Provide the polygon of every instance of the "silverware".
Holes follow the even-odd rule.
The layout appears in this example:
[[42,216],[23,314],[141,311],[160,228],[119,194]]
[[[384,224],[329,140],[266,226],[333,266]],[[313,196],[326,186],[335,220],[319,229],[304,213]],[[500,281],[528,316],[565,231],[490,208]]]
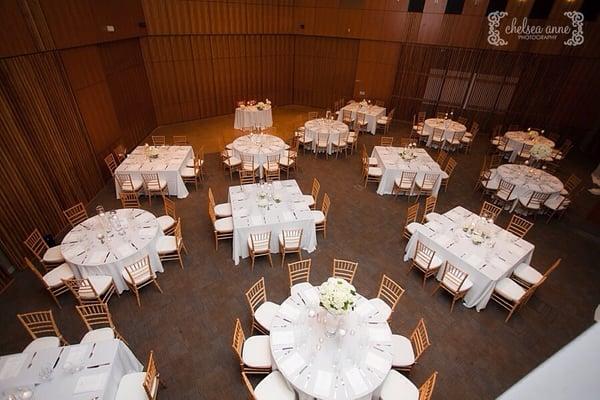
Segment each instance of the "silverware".
[[93,343],[93,345],[90,353],[88,357],[88,358],[92,358],[92,356],[93,356],[96,345],[96,343]]
[[57,365],[64,350],[64,347],[62,347],[56,360],[52,368],[53,369],[55,369]]
[[34,352],[34,353],[30,361],[30,362],[27,367],[29,369],[32,365],[33,361],[37,354],[37,352]]

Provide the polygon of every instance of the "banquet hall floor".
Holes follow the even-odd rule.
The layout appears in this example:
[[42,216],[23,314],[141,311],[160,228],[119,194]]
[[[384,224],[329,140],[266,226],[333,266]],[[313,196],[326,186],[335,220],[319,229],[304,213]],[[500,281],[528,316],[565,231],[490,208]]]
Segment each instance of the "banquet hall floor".
[[[317,251],[303,256],[313,259],[312,284],[319,284],[329,276],[333,257],[359,261],[354,283],[360,293],[371,298],[376,295],[382,273],[386,273],[406,289],[391,322],[393,332],[408,336],[421,317],[425,319],[432,344],[410,375],[417,387],[434,371],[440,372],[433,397],[437,399],[493,399],[592,324],[594,310],[600,301],[599,239],[597,226],[586,220],[597,199],[585,190],[564,218],[547,223],[540,217],[526,239],[536,245],[532,264],[543,271],[559,256],[564,261],[525,307],[505,324],[506,311],[491,301],[481,313],[458,304],[450,315],[450,298],[440,293],[430,296],[435,286],[431,279],[423,290],[420,273],[413,272],[407,275],[408,263],[402,261],[405,242],[399,241],[406,214],[407,198],[377,195],[373,183],[364,189],[360,181],[360,156],[356,154],[346,159],[315,159],[312,154],[300,155],[297,181],[305,193],[309,193],[312,177],[321,181],[321,196],[328,192],[332,202],[326,240],[319,233]],[[141,362],[145,364],[150,350],[154,350],[159,370],[168,387],[160,391],[159,399],[246,399],[237,360],[231,348],[234,319],[240,317],[249,336],[250,315],[243,292],[264,275],[269,301],[282,302],[288,294],[288,268],[281,268],[279,255],[273,255],[274,268],[269,268],[267,260],[259,259],[252,273],[248,259],[233,265],[231,241],[221,241],[216,252],[211,224],[207,212],[207,188],[211,187],[218,202],[226,202],[230,177],[222,172],[216,152],[205,155],[208,180],[195,191],[191,185],[189,198],[176,200],[177,214],[182,217],[184,239],[188,252],[183,270],[174,262],[165,262],[165,272],[157,277],[164,294],[149,286],[141,291],[142,308],[138,308],[134,296],[127,292],[111,299],[109,305],[117,327]],[[74,300],[68,295],[60,296],[63,307],[59,310],[29,271],[18,271],[15,282],[0,298],[0,355],[20,352],[30,340],[14,314],[52,308],[63,335],[72,343],[78,342],[85,329],[74,309]],[[443,212],[459,204],[477,213],[482,200],[472,189],[485,152],[486,135],[481,133],[471,154],[455,154],[458,166],[446,192],[439,195],[437,210]],[[194,146],[205,144],[208,153],[217,151],[219,134],[228,142],[234,137],[232,115],[157,128],[154,134],[186,134]],[[274,109],[273,118],[279,135],[286,137],[310,108],[289,106]],[[561,177],[575,171],[588,186],[593,162],[574,153],[563,164]],[[109,182],[88,208],[90,213],[98,203],[107,208],[121,207],[114,195],[114,185]],[[408,135],[409,124],[395,123],[391,132],[395,137]],[[369,151],[381,139],[379,134],[361,136]],[[143,198],[143,207],[162,215],[161,201],[154,201],[151,208]],[[497,223],[507,225],[510,215],[504,212]],[[294,255],[285,261],[296,261]]]

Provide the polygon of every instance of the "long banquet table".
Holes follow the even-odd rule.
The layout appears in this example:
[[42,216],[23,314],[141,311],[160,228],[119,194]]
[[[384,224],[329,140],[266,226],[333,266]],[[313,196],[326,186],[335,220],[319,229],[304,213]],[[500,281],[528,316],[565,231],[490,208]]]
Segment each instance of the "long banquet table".
[[[142,371],[143,367],[127,346],[118,339],[39,350],[33,353],[22,353],[4,356],[0,357],[0,393],[10,393],[18,389],[29,389],[33,391],[32,399],[39,400],[85,400],[96,399],[111,400],[115,398],[120,380],[125,374]],[[75,371],[74,367],[78,367],[79,371]]]
[[[229,201],[231,205],[234,229],[233,238],[233,258],[235,265],[239,264],[240,258],[245,258],[249,256],[248,239],[251,233],[271,232],[271,253],[277,253],[279,249],[278,236],[283,229],[303,229],[301,248],[311,253],[316,249],[317,241],[314,218],[298,185],[295,180],[274,181],[271,185],[264,185],[261,190],[260,184],[230,186],[229,191]],[[264,207],[259,206],[259,198],[261,193],[272,196],[272,198],[266,197]]]
[[[485,308],[497,282],[503,278],[510,276],[513,271],[520,263],[530,263],[534,249],[534,245],[493,224],[489,224],[485,227],[491,232],[491,239],[481,244],[475,244],[471,238],[462,230],[465,225],[475,221],[479,217],[463,207],[458,206],[423,225],[419,225],[406,246],[404,260],[407,261],[412,258],[416,250],[416,243],[420,241],[436,252],[437,256],[468,273],[469,279],[473,282],[473,286],[466,294],[463,303],[467,308],[475,307],[478,312]],[[443,265],[437,275],[437,280],[441,279],[443,271]]]
[[[342,337],[339,333],[331,337],[325,334],[325,324],[318,321],[318,313],[323,317],[326,312],[319,304],[318,287],[311,287],[286,299],[281,306],[273,322],[270,334],[271,353],[276,367],[297,392],[300,400],[319,399],[358,400],[377,399],[380,386],[391,368],[392,356],[391,340],[393,335],[387,322],[378,318],[376,308],[365,298],[359,295],[357,301],[355,310],[346,315],[340,325],[346,332]],[[311,318],[311,309],[317,316]]]
[[234,129],[241,129],[256,126],[269,127],[273,125],[272,120],[272,107],[268,105],[260,111],[256,106],[251,106],[237,107],[235,111],[234,124]]
[[[180,170],[185,167],[189,160],[194,159],[194,153],[191,146],[157,146],[158,158],[154,159],[146,157],[144,146],[137,146],[118,167],[115,171],[115,174],[123,173],[131,175],[132,179],[142,180],[141,173],[157,173],[161,182],[167,181],[168,191],[169,195],[175,195],[179,198],[186,198],[189,194],[185,184],[180,174]],[[120,190],[119,185],[115,178],[115,185],[117,198],[119,198]]]

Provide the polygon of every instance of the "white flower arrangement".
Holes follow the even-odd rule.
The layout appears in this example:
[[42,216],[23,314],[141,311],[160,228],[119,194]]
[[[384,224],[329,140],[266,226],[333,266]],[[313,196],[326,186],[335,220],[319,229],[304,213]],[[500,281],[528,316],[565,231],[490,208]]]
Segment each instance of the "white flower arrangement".
[[402,148],[399,152],[400,157],[405,160],[409,160],[415,158],[414,152],[414,148],[416,147],[415,143],[408,143],[410,144],[406,147]]
[[239,107],[241,109],[245,109],[246,107],[246,105],[244,104],[240,104]]
[[267,105],[271,105],[271,101],[267,98],[265,101],[265,102]]
[[357,297],[355,287],[343,279],[331,277],[319,287],[319,291],[320,305],[333,315],[342,315],[347,313],[354,309]]
[[530,152],[531,157],[541,160],[545,159],[551,156],[552,152],[552,150],[548,145],[541,143],[536,143],[531,147]]
[[257,103],[257,109],[259,110],[263,110],[265,107],[265,103],[261,101]]
[[363,99],[360,103],[360,105],[364,107],[368,106],[368,103],[366,99]]
[[158,149],[154,146],[149,146],[146,142],[144,150],[147,157],[150,158],[158,158],[159,154]]

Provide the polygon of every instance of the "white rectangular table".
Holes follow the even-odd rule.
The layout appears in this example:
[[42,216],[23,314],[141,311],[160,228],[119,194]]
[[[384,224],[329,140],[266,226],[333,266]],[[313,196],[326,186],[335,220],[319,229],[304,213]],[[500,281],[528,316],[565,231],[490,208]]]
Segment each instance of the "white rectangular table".
[[[40,350],[35,353],[23,353],[4,356],[0,357],[0,393],[21,387],[26,387],[33,390],[33,400],[87,400],[96,398],[106,400],[110,400],[115,398],[120,380],[126,373],[141,372],[144,368],[127,346],[118,339],[104,341]],[[43,380],[40,373],[44,367],[51,369],[52,374],[49,380]],[[83,368],[74,374],[65,367],[66,362],[72,365],[79,365]]]
[[[382,169],[383,174],[377,190],[378,195],[391,194],[394,186],[395,179],[400,178],[403,172],[417,172],[415,182],[421,182],[425,174],[437,174],[439,177],[433,191],[433,195],[437,196],[441,184],[441,180],[445,175],[438,164],[431,158],[425,149],[419,148],[413,149],[414,159],[408,160],[403,159],[399,154],[402,149],[398,147],[389,147],[375,146],[371,155],[377,159],[378,167]],[[411,195],[416,194],[414,187]]]
[[375,135],[376,131],[376,121],[380,118],[386,114],[386,109],[382,107],[376,105],[372,105],[364,106],[357,102],[346,105],[340,109],[338,117],[338,121],[343,121],[343,110],[347,110],[352,112],[352,117],[353,121],[357,116],[357,112],[365,113],[368,125],[367,129],[371,134]]
[[[485,308],[498,281],[511,275],[512,272],[520,263],[530,263],[535,246],[532,244],[493,224],[488,225],[492,237],[489,242],[476,245],[462,229],[465,224],[475,220],[476,215],[462,207],[458,206],[424,225],[419,225],[406,246],[404,261],[413,258],[418,240],[435,251],[437,256],[459,268],[468,274],[473,286],[466,294],[463,303],[467,308],[475,307],[478,312]],[[443,271],[443,265],[437,275],[437,280],[441,279]]]
[[[251,233],[271,232],[271,241],[270,245],[271,253],[279,252],[278,235],[285,229],[294,229],[303,228],[301,248],[309,252],[315,251],[317,243],[316,232],[314,219],[298,185],[295,180],[274,181],[271,189],[265,184],[262,190],[258,184],[229,187],[229,200],[231,204],[234,229],[233,240],[233,258],[235,265],[239,264],[240,258],[245,258],[249,256],[248,239]],[[271,193],[281,200],[278,204],[273,199],[267,207],[259,207],[259,195],[263,189],[265,193]]]
[[[154,159],[148,158],[145,154],[145,150],[144,146],[137,146],[116,169],[115,173],[122,173],[131,175],[132,179],[134,178],[142,180],[141,173],[158,173],[160,181],[167,181],[169,195],[181,198],[186,198],[189,193],[181,176],[180,171],[185,168],[188,161],[193,159],[194,155],[192,146],[157,146],[158,158]],[[120,190],[118,183],[115,178],[115,185],[117,198],[119,198]]]

